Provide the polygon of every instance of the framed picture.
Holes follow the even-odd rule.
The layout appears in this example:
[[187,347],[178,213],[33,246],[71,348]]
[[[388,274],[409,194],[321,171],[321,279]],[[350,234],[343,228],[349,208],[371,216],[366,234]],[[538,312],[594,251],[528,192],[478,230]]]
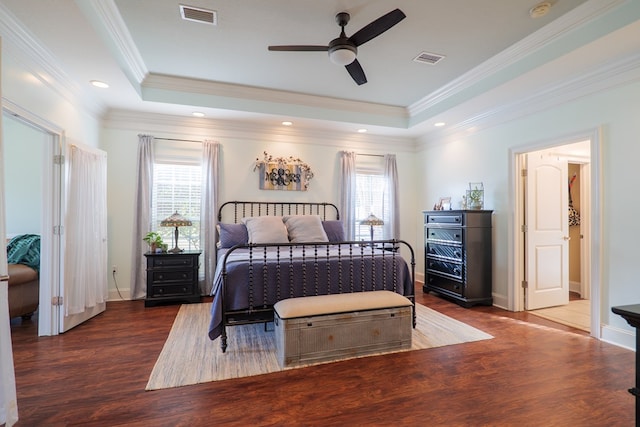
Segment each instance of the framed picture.
[[451,197],[440,197],[438,203],[434,206],[434,210],[450,210],[451,208]]

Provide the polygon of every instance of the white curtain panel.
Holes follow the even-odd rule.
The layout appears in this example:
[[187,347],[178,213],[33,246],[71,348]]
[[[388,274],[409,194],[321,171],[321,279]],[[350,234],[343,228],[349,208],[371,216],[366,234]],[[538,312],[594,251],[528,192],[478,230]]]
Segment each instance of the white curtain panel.
[[398,174],[395,154],[384,154],[384,172],[386,187],[383,194],[383,205],[388,206],[388,217],[384,219],[383,234],[383,238],[388,239],[400,239],[400,220],[398,194],[399,192]]
[[[0,284],[0,319],[3,319],[0,323],[0,421],[0,425],[13,426],[18,420],[18,413],[14,370],[8,305],[8,282],[3,280]],[[5,258],[4,265],[6,270],[6,256]]]
[[[0,282],[0,425],[4,424],[9,427],[13,426],[18,420],[18,412],[14,370],[8,301],[8,271],[6,245],[0,245],[0,277],[6,278]],[[0,235],[6,238],[5,213],[5,196],[3,191],[0,191]],[[4,188],[4,173],[0,173],[0,188]],[[3,158],[3,150],[1,136],[0,137],[0,158]]]
[[154,157],[154,137],[150,135],[138,135],[139,140],[138,145],[137,170],[136,177],[136,188],[134,204],[134,223],[132,241],[132,265],[130,282],[131,294],[131,299],[141,299],[146,297],[146,267],[144,255],[147,249],[146,244],[142,239],[151,229],[151,213],[152,199],[151,195],[152,189]]
[[355,222],[356,188],[356,152],[342,151],[341,156],[340,185],[340,206],[341,220],[343,221],[346,239],[351,240],[355,239],[355,231],[354,226]]
[[219,174],[219,154],[220,146],[218,143],[210,141],[204,141],[202,151],[202,177],[200,238],[204,259],[204,281],[200,283],[200,290],[202,295],[206,295],[210,294],[213,283],[213,278],[216,266],[215,252],[216,237],[215,228],[217,221]]
[[65,242],[64,281],[65,315],[77,314],[106,301],[108,297],[107,268],[107,194],[107,160],[106,153],[92,148],[74,145],[70,146],[69,177],[65,223]]

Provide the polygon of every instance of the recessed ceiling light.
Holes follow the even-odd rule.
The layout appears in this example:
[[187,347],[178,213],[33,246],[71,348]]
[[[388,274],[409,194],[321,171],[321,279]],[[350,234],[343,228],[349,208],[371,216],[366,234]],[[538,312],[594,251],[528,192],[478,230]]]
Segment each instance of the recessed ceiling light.
[[205,115],[204,113],[200,112],[192,112],[192,115],[195,117],[204,117]]
[[291,126],[294,124],[290,121],[283,121],[282,124],[284,126]]
[[359,129],[356,131],[359,133],[366,133],[367,131],[367,129],[363,128]]
[[444,122],[438,122],[434,124],[434,126],[439,127],[445,126],[446,123]]
[[549,2],[545,1],[538,4],[531,8],[529,12],[531,18],[537,18],[545,16],[548,13],[552,6],[551,2]]
[[110,86],[106,83],[98,80],[91,80],[90,83],[94,86],[100,88],[107,88]]

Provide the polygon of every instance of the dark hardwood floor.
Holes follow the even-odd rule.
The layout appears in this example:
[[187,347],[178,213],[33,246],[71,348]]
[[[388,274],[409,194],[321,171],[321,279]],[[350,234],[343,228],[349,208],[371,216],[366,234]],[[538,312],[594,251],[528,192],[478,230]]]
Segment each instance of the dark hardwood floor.
[[417,301],[493,335],[494,339],[472,343],[353,360],[255,377],[155,391],[144,391],[148,378],[178,311],[178,305],[145,308],[142,301],[108,303],[106,312],[60,336],[37,337],[36,322],[14,319],[11,324],[20,426],[199,426],[222,425],[257,426],[360,426],[364,425],[457,426],[634,426],[634,399],[626,390],[634,385],[635,353],[591,338],[586,333],[556,324],[526,313],[513,313],[490,307],[462,308],[445,300],[418,291]]

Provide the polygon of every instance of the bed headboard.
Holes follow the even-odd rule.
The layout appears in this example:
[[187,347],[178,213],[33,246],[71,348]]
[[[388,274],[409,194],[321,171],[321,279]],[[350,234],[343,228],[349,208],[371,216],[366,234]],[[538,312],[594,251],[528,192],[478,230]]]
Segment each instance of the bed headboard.
[[272,202],[250,201],[229,201],[220,206],[217,217],[218,222],[229,222],[238,223],[243,217],[266,216],[307,215],[316,215],[320,216],[322,220],[340,220],[340,214],[336,205],[332,203],[322,202]]

